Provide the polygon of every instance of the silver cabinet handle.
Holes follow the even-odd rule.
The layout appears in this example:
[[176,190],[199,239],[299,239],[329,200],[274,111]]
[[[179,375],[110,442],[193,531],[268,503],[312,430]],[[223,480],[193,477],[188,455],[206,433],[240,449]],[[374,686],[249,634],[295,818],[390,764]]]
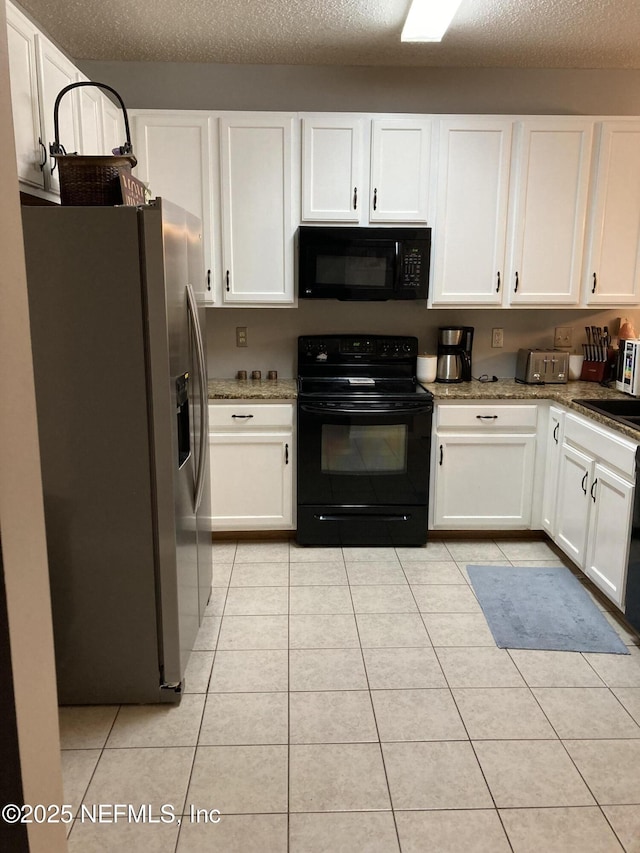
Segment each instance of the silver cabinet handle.
[[478,419],[491,420],[497,420],[499,416],[497,415],[476,415],[477,420]]
[[249,419],[254,417],[254,415],[252,414],[247,414],[241,415],[233,414],[231,417],[234,419]]

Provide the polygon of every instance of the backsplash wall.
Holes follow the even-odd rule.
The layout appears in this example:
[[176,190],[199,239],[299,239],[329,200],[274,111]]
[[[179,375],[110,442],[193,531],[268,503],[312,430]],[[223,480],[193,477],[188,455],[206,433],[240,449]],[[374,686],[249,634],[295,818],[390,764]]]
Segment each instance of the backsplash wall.
[[[277,370],[280,378],[293,378],[296,374],[297,336],[308,334],[355,333],[413,335],[418,336],[420,352],[436,353],[437,327],[449,325],[474,326],[473,375],[496,375],[500,378],[514,378],[517,349],[521,347],[552,348],[555,326],[573,326],[573,350],[582,353],[581,344],[586,342],[585,325],[608,326],[613,335],[617,334],[619,317],[629,317],[639,328],[640,314],[627,308],[595,311],[586,309],[427,309],[423,303],[388,302],[384,303],[343,303],[333,300],[302,300],[296,309],[207,309],[208,372],[211,378],[229,378],[235,376],[238,370],[261,370],[264,378],[268,370]],[[494,327],[504,328],[504,348],[491,349],[492,331]],[[236,347],[236,326],[247,326],[247,347]]]

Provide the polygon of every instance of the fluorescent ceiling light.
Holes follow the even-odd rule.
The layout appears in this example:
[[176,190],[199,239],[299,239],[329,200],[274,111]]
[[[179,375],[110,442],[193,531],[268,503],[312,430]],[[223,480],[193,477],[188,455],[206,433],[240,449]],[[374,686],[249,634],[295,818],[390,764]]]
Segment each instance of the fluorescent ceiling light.
[[461,4],[462,0],[413,0],[411,5],[401,35],[401,41],[410,42],[440,42],[458,9]]

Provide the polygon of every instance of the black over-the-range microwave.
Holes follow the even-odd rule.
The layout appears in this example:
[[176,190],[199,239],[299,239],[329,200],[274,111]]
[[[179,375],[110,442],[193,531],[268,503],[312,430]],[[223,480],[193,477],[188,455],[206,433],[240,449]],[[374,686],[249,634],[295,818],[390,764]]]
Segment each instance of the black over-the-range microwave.
[[428,294],[431,240],[431,228],[299,226],[299,297],[365,301],[419,299],[426,299]]

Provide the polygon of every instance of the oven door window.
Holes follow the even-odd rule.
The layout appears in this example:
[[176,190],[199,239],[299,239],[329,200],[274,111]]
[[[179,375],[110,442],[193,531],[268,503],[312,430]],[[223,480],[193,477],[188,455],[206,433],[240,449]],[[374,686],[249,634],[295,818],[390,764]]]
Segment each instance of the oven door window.
[[323,424],[321,440],[321,470],[323,474],[344,475],[383,475],[407,473],[407,424],[377,425],[351,424]]

